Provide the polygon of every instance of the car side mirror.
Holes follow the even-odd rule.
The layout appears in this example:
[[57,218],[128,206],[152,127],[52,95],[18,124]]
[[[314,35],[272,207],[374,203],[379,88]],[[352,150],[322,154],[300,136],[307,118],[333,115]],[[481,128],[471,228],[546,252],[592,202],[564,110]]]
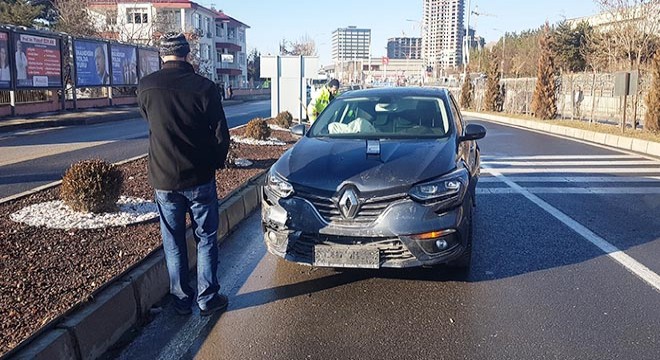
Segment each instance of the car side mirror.
[[303,124],[299,124],[292,127],[291,127],[290,131],[293,135],[300,136],[300,137],[304,136],[307,131],[307,125]]
[[459,141],[464,141],[475,140],[480,139],[485,137],[486,133],[486,129],[484,126],[477,124],[468,124],[465,128],[464,134],[460,137]]

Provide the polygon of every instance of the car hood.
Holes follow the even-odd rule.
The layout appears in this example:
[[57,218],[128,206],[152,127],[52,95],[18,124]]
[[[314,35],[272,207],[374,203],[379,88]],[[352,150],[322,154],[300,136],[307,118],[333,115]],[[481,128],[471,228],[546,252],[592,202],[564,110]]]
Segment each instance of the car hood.
[[450,139],[380,140],[381,156],[367,155],[366,146],[367,141],[363,139],[348,139],[314,138],[303,137],[295,146],[284,154],[273,167],[276,172],[283,176],[297,188],[309,188],[334,193],[347,184],[354,184],[362,194],[373,192],[382,193],[385,189],[389,193],[406,192],[413,184],[445,174],[456,167],[456,144]]

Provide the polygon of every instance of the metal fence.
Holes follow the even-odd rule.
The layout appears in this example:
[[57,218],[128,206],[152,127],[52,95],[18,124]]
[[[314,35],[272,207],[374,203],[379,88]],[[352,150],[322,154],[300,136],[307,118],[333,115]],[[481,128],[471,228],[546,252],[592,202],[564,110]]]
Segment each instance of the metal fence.
[[[578,74],[565,74],[558,78],[557,107],[559,117],[563,119],[576,119],[588,121],[612,123],[619,123],[623,113],[623,98],[614,95],[614,73],[580,73]],[[530,114],[533,95],[536,84],[536,78],[506,78],[499,83],[505,87],[502,111],[515,114]],[[634,115],[639,125],[643,125],[643,121],[646,110],[645,101],[651,82],[650,76],[641,74],[636,101],[634,96],[629,97],[627,103],[627,121],[631,124]],[[475,109],[483,109],[486,86],[486,79],[481,79],[475,83],[474,102]],[[460,94],[460,87],[450,88],[458,98]]]

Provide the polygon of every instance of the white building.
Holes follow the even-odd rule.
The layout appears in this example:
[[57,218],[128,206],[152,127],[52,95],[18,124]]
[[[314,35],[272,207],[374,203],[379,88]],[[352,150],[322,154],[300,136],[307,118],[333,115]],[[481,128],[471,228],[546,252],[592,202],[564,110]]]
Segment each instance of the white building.
[[214,81],[232,85],[237,88],[247,85],[247,65],[246,32],[249,26],[221,12],[207,8],[189,0],[153,0],[149,1],[131,0],[90,0],[89,10],[96,20],[97,27],[103,31],[104,37],[125,42],[153,45],[160,34],[171,31],[197,34],[198,38],[192,51],[200,66],[198,72]]
[[332,33],[332,59],[335,64],[339,63],[345,60],[364,60],[369,59],[370,55],[371,37],[371,30],[358,28],[355,26],[350,26],[346,28],[339,28]]
[[463,52],[462,47],[464,32],[464,0],[424,0],[423,8],[422,31],[422,38],[423,58],[429,65],[433,67],[437,77],[440,74],[441,70],[459,67],[462,63]]

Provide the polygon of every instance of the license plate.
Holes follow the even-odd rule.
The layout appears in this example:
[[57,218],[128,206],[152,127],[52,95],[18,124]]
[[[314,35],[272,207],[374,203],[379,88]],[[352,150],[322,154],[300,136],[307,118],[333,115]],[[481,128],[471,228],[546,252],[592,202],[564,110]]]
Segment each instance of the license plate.
[[370,249],[349,247],[331,246],[318,245],[314,247],[315,256],[314,261],[314,266],[337,267],[366,268],[378,269],[380,262],[378,249]]

